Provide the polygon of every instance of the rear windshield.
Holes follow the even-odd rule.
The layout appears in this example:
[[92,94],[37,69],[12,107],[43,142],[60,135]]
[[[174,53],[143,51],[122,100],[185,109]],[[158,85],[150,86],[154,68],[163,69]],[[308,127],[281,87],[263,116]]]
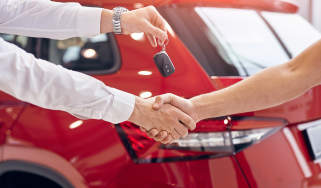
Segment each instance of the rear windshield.
[[[290,60],[294,54],[295,56],[306,47],[317,40],[320,34],[304,20],[300,16],[292,14],[284,14],[265,12],[260,12],[252,10],[225,8],[205,7],[166,7],[159,10],[167,20],[176,33],[210,76],[247,76],[252,75],[268,67],[281,64]],[[283,27],[275,26],[283,23],[287,21],[287,25],[292,24],[292,27],[297,27],[297,30],[290,30]],[[278,17],[282,17],[282,23],[276,23]],[[296,33],[292,34],[292,38],[285,33]],[[291,40],[297,40],[297,42],[291,42]],[[304,44],[299,47],[292,47]],[[313,34],[306,35],[307,32]],[[296,39],[295,35],[300,37]]]

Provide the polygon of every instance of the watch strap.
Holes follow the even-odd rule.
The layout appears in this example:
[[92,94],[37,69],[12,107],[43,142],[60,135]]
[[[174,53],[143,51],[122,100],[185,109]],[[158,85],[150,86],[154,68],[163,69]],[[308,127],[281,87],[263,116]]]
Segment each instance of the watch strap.
[[123,7],[115,7],[113,10],[112,22],[113,24],[113,32],[116,34],[122,34],[121,23],[121,15],[129,10]]

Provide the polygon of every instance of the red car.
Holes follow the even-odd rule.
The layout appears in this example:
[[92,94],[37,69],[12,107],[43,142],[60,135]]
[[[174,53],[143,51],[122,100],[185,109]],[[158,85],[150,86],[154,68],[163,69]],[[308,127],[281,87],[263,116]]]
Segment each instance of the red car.
[[[300,97],[286,104],[262,111],[209,119],[199,122],[196,130],[190,133],[188,137],[180,140],[171,145],[163,145],[150,139],[134,125],[128,122],[115,125],[102,121],[94,120],[80,120],[64,112],[48,110],[19,101],[0,92],[0,188],[22,187],[101,188],[105,187],[202,188],[210,187],[221,188],[256,188],[284,188],[321,187],[321,87],[316,87]],[[109,8],[119,5],[132,9],[151,4],[155,5],[160,12],[169,23],[169,34],[170,42],[166,49],[176,68],[176,72],[168,78],[162,77],[153,61],[153,55],[161,49],[153,49],[142,34],[134,34],[127,36],[102,35],[91,38],[75,38],[62,41],[31,38],[1,34],[3,38],[42,58],[70,69],[90,74],[110,86],[144,97],[148,97],[165,93],[172,93],[188,98],[204,93],[218,90],[233,84],[267,67],[286,62],[321,37],[319,33],[301,17],[293,13],[297,11],[297,7],[288,1],[276,0],[146,0],[141,2],[133,0],[122,1],[110,0],[79,0],[81,4]]]

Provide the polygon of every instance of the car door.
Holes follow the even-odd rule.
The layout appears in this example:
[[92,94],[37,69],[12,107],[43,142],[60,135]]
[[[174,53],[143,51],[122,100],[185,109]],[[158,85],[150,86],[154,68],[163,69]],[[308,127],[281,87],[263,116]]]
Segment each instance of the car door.
[[[21,101],[1,91],[0,92],[0,152],[1,154],[3,148],[3,144],[5,144],[6,140],[6,135],[10,134],[11,132],[10,131],[14,123],[19,117],[24,108],[25,104]],[[36,55],[36,47],[35,49],[36,40],[32,38],[29,38],[24,36],[20,36],[0,33],[0,37],[7,41],[8,42],[12,43],[25,50]]]
[[10,134],[10,130],[15,121],[19,116],[23,110],[25,104],[21,102],[6,94],[2,92],[0,92],[0,156],[2,157],[1,152],[2,154],[3,146],[6,141],[6,134]]

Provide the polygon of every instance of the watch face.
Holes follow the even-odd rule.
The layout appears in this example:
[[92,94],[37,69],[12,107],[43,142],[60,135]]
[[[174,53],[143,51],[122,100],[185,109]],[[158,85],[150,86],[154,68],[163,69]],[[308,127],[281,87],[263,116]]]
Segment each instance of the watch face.
[[119,12],[123,13],[128,11],[128,9],[123,7],[115,7],[113,10],[113,11],[118,12]]

